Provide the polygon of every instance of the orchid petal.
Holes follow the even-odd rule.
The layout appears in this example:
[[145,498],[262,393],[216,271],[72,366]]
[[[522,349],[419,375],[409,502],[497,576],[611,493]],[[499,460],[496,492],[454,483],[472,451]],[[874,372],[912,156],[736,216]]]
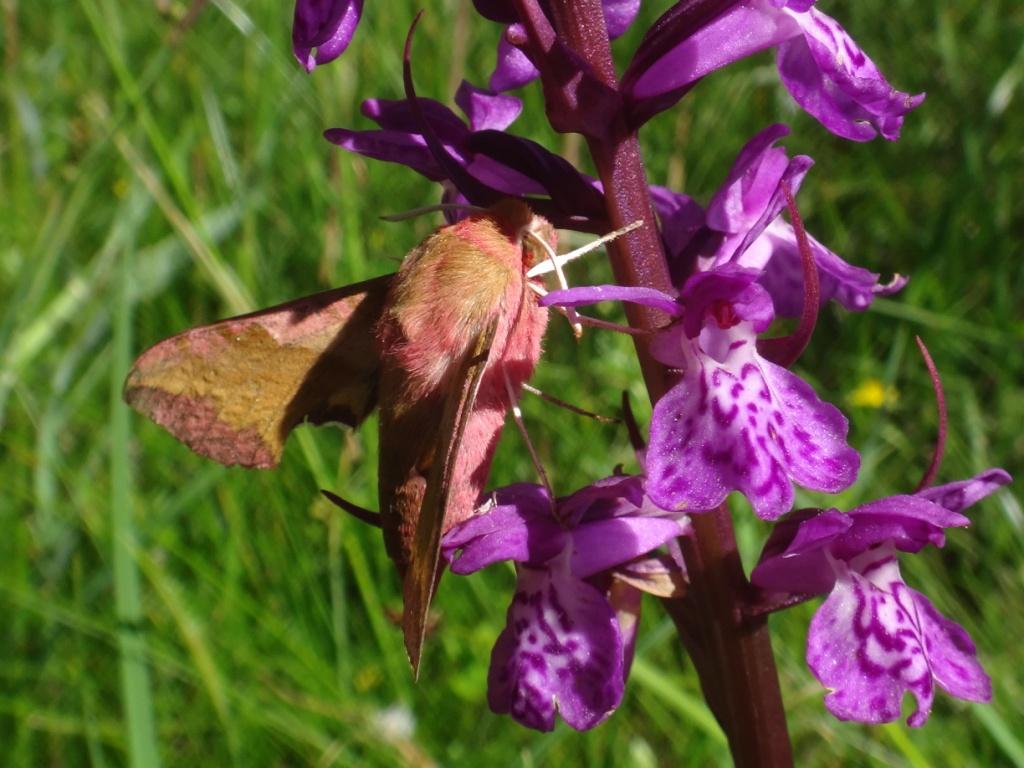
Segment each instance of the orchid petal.
[[521,100],[508,94],[494,93],[476,87],[464,79],[455,94],[455,102],[467,116],[471,130],[475,131],[486,130],[505,130],[522,112],[523,105]]
[[854,482],[860,456],[845,441],[848,423],[837,408],[818,399],[810,386],[791,373],[761,358],[756,352],[755,335],[749,323],[740,323],[731,329],[705,328],[699,342],[681,343],[686,369],[682,380],[658,401],[653,412],[648,460],[648,492],[655,503],[666,509],[691,511],[715,508],[733,488],[745,493],[760,517],[773,520],[789,510],[793,500],[792,481],[816,490],[837,492]]
[[760,132],[745,145],[737,156],[725,181],[708,204],[706,222],[709,227],[722,232],[733,233],[748,230],[761,214],[769,200],[778,188],[779,182],[789,163],[789,158],[784,148],[774,146],[775,142],[789,133],[789,128],[783,124],[773,124]]
[[615,614],[604,595],[592,586],[569,575],[567,557],[553,563],[550,569],[519,568],[516,594],[508,611],[507,622],[493,649],[488,679],[488,701],[493,712],[511,716],[525,726],[544,731],[553,730],[556,711],[573,728],[582,731],[596,726],[618,706],[623,692],[623,641]]
[[991,682],[976,659],[976,649],[964,629],[940,614],[926,597],[906,586],[901,577],[892,546],[884,546],[868,552],[846,564],[836,562],[837,576],[835,589],[813,618],[808,639],[807,660],[812,671],[831,692],[826,697],[826,707],[840,719],[872,723],[891,722],[899,717],[901,700],[907,690],[916,696],[918,707],[906,722],[914,728],[923,725],[930,715],[936,681],[949,693],[971,701],[988,701],[991,697]]
[[[792,227],[783,220],[773,221],[742,258],[742,264],[751,266],[758,261],[764,265],[764,273],[759,281],[770,293],[777,313],[781,316],[796,317],[800,315],[804,299],[803,274],[796,237]],[[820,303],[824,305],[831,298],[850,311],[862,311],[868,308],[877,295],[888,295],[901,289],[907,282],[906,278],[898,277],[890,284],[880,284],[878,274],[849,264],[808,234],[808,241],[818,270]]]
[[602,4],[608,37],[613,40],[624,34],[632,24],[638,14],[641,4],[640,0],[602,0]]
[[780,521],[774,528],[750,577],[751,582],[763,590],[811,595],[829,592],[834,586],[835,576],[827,554],[829,544],[851,528],[855,521],[852,517],[833,509],[825,510],[806,509],[798,511]]
[[496,67],[489,79],[489,89],[500,92],[519,88],[531,82],[539,76],[538,70],[523,51],[508,42],[507,31],[502,36],[498,43]]
[[922,498],[927,499],[953,512],[958,512],[978,502],[1012,480],[1011,476],[1002,469],[990,469],[967,480],[950,483],[926,489],[919,491],[916,495]]
[[919,105],[924,100],[924,93],[913,96],[896,90],[889,84],[873,62],[834,19],[812,8],[806,12],[794,15],[804,34],[779,46],[777,58],[779,70],[784,84],[798,104],[834,134],[856,141],[869,141],[878,133],[890,141],[898,138],[905,114]]
[[625,301],[655,308],[674,316],[682,315],[683,309],[675,299],[662,291],[652,288],[609,285],[571,288],[552,292],[541,298],[541,306],[561,306],[574,307],[607,301]]
[[686,524],[670,518],[658,517],[624,516],[583,525],[574,531],[572,536],[573,548],[571,566],[572,574],[578,578],[586,578],[593,575],[646,554],[686,531]]
[[631,98],[636,101],[654,98],[685,86],[728,64],[783,42],[800,32],[800,27],[789,14],[782,13],[765,2],[747,2],[736,4],[698,32],[683,39],[655,61],[645,64],[642,72],[630,68],[624,76],[623,81]]
[[908,722],[912,725],[921,725],[930,712],[934,695],[933,678],[922,643],[913,601],[901,579],[894,555],[873,552],[870,567],[874,570],[870,579],[842,563],[837,563],[838,573],[834,590],[812,619],[808,636],[807,659],[810,669],[824,686],[830,690],[825,699],[826,706],[837,718],[875,724],[890,722],[899,718],[902,695],[908,690],[917,698],[918,709]]
[[954,696],[968,701],[987,702],[992,698],[992,682],[976,658],[976,647],[968,634],[961,626],[942,615],[924,595],[908,587],[907,591],[914,601],[925,648],[934,678],[945,691]]
[[351,41],[361,16],[363,0],[297,0],[295,7],[292,32],[293,52],[298,62],[310,73],[318,65],[325,64],[335,59],[345,51]]
[[541,567],[565,548],[568,542],[568,533],[551,514],[550,498],[543,487],[530,484],[521,484],[504,489],[498,496],[498,504],[484,513],[473,516],[451,529],[442,539],[442,555],[449,562],[454,573],[468,575],[496,562],[510,560]]

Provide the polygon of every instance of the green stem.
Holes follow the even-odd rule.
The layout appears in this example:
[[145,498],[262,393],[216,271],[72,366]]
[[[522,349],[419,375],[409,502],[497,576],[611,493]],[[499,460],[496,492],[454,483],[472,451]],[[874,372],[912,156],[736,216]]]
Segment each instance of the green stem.
[[143,634],[144,615],[142,606],[140,580],[135,558],[136,540],[131,508],[132,479],[129,460],[130,426],[128,409],[121,397],[123,380],[131,361],[131,316],[132,244],[127,242],[120,263],[113,329],[113,362],[111,369],[110,412],[111,450],[111,529],[115,606],[118,623],[117,637],[120,659],[122,702],[129,749],[129,764],[134,768],[158,768],[160,764],[145,638]]

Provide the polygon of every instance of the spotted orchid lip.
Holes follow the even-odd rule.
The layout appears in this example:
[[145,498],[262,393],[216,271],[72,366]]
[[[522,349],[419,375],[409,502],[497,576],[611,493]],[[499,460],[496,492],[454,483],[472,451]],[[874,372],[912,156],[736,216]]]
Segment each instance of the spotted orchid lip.
[[754,585],[773,593],[829,593],[812,620],[808,635],[807,658],[811,670],[828,690],[825,705],[837,718],[870,723],[890,722],[899,718],[902,698],[909,691],[919,705],[906,722],[913,727],[923,725],[931,712],[935,683],[953,696],[972,701],[989,701],[992,683],[976,658],[975,646],[964,629],[939,613],[926,597],[907,586],[899,572],[897,552],[917,552],[929,544],[941,547],[945,543],[944,528],[965,526],[970,522],[961,512],[1011,480],[1009,474],[993,468],[968,479],[930,488],[912,495],[896,495],[864,504],[849,511],[803,509],[775,527],[750,578]]
[[[523,483],[496,490],[486,510],[447,532],[441,550],[455,574],[468,574],[495,562],[510,560],[517,564],[517,586],[505,626],[493,649],[489,678],[489,702],[494,712],[507,713],[528,727],[547,731],[554,727],[556,714],[576,730],[590,729],[602,721],[620,704],[633,647],[640,591],[626,582],[616,591],[596,587],[591,577],[611,573],[690,531],[684,518],[656,508],[646,499],[643,476],[614,476],[597,481],[569,496],[552,501],[545,487]],[[660,563],[663,571],[675,562],[669,559]]]

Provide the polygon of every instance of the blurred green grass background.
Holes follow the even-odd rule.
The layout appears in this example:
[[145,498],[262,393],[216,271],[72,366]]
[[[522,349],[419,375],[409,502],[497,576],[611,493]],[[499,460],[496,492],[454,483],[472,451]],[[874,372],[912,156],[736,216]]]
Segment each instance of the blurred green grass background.
[[[227,470],[198,458],[120,403],[120,386],[132,358],[147,345],[187,327],[388,271],[437,221],[386,224],[377,217],[435,201],[438,190],[409,171],[343,155],[319,136],[330,125],[369,126],[357,113],[362,97],[400,95],[399,48],[416,5],[371,1],[349,54],[308,78],[289,56],[290,3],[261,0],[35,3],[2,0],[3,97],[0,106],[0,418],[2,433],[0,531],[0,764],[16,766],[555,765],[728,765],[723,738],[701,702],[697,681],[657,603],[648,603],[634,671],[621,710],[593,733],[537,735],[486,711],[486,666],[513,582],[511,569],[498,567],[471,579],[446,578],[420,683],[413,685],[391,613],[401,606],[395,578],[377,533],[329,508],[316,489],[334,488],[360,504],[375,507],[375,437],[372,423],[356,433],[302,428],[293,436],[280,471]],[[1021,249],[1024,221],[1024,8],[1011,0],[928,2],[825,2],[899,88],[929,93],[897,144],[841,142],[792,107],[766,54],[717,74],[644,130],[650,178],[708,199],[744,140],[773,120],[794,126],[786,147],[817,159],[799,202],[811,232],[854,263],[913,276],[907,291],[860,316],[829,310],[800,368],[822,395],[847,409],[864,464],[858,484],[840,499],[842,506],[912,488],[928,459],[935,429],[933,397],[912,337],[922,334],[945,378],[952,435],[940,481],[958,479],[995,464],[1019,473],[1024,453],[1024,269]],[[946,549],[903,559],[906,578],[970,631],[996,686],[991,707],[966,705],[941,695],[925,729],[870,728],[833,721],[802,658],[810,605],[773,618],[775,644],[798,765],[1023,765],[1024,552],[1019,492],[1012,487],[973,509],[973,528],[951,533]],[[592,332],[579,345],[555,322],[535,384],[593,411],[613,412],[623,388],[645,403],[628,340]],[[499,30],[474,18],[467,2],[430,2],[417,39],[416,77],[421,94],[448,100],[461,76],[484,82]],[[565,493],[631,459],[624,434],[530,399],[523,407],[557,489]],[[534,92],[514,130],[576,158],[581,145],[547,130]],[[491,476],[495,484],[533,477],[525,452],[509,430]],[[740,512],[737,531],[750,566],[767,528]],[[616,48],[624,57],[663,4],[646,3],[641,22]],[[597,258],[574,273],[577,283],[608,279],[607,267]]]

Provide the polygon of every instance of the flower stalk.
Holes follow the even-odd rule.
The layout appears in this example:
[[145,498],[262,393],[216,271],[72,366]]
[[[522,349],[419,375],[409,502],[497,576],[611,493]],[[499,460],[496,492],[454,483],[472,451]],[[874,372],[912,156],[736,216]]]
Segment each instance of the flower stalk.
[[[792,766],[792,754],[766,617],[746,618],[744,607],[751,588],[743,572],[728,506],[722,503],[715,511],[693,516],[694,536],[680,539],[690,579],[685,599],[662,599],[696,667],[706,699],[727,737],[736,766]],[[644,226],[611,244],[608,251],[617,284],[671,290],[669,270],[656,225],[637,135],[621,112],[601,137],[587,136],[587,143],[605,191],[609,220],[615,228],[642,219]],[[557,33],[603,82],[613,88],[617,86],[600,0],[552,0],[551,10]],[[652,403],[656,402],[673,383],[674,375],[651,355],[648,337],[636,336],[634,340],[640,365]],[[626,314],[631,326],[650,331],[664,324],[664,316],[657,309],[626,303]]]

